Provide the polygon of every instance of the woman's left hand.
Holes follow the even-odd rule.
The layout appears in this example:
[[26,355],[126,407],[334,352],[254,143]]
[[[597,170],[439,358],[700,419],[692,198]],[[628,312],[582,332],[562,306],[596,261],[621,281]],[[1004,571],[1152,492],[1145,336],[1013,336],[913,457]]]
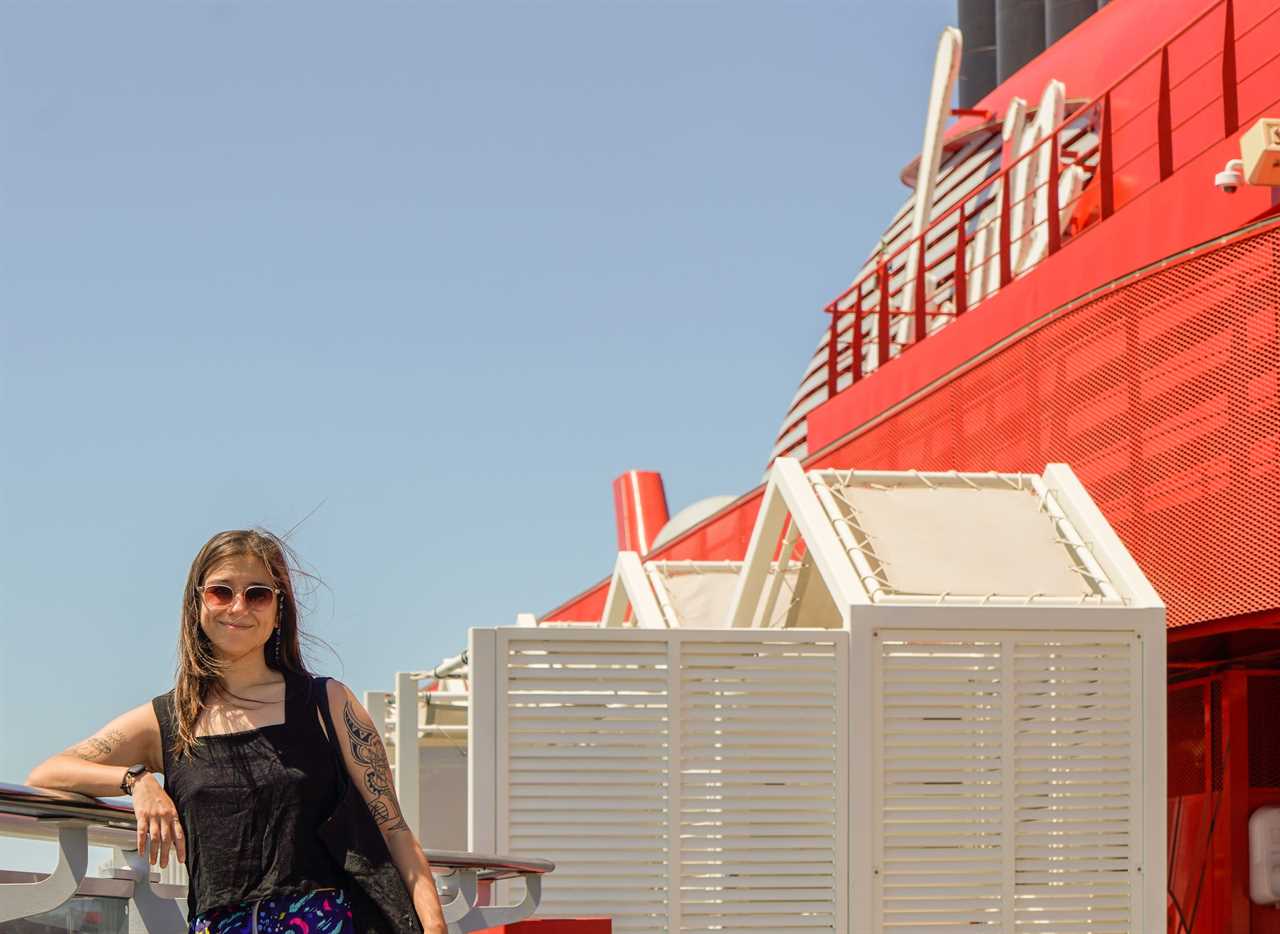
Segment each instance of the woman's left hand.
[[176,808],[171,798],[160,785],[153,774],[147,773],[138,778],[134,785],[132,793],[137,824],[138,852],[147,857],[151,865],[159,865],[160,869],[167,868],[170,848],[175,849],[179,863],[186,863],[186,844]]

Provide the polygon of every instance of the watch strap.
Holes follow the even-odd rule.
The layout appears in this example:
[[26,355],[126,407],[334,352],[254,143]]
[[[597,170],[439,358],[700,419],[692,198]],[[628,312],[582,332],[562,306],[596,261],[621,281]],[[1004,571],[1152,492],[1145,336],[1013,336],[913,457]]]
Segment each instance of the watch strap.
[[134,786],[136,782],[142,775],[146,774],[148,770],[144,764],[137,764],[128,768],[122,778],[120,785],[122,792],[126,795],[132,795]]

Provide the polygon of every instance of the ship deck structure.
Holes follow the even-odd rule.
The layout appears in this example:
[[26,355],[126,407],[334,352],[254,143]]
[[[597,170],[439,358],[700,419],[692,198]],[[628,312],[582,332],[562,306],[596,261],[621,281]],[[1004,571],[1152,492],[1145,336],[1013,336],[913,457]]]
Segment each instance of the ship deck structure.
[[[1280,743],[1273,712],[1280,699],[1280,3],[1275,0],[1116,0],[1112,2],[964,0],[958,28],[940,35],[919,151],[900,172],[909,195],[842,290],[809,318],[815,344],[753,489],[669,512],[659,473],[629,470],[613,484],[618,543],[612,573],[543,614],[519,613],[420,656],[364,700],[387,740],[404,815],[431,849],[489,854],[491,886],[463,883],[469,929],[504,906],[582,921],[604,915],[615,932],[749,931],[1266,934],[1280,931]],[[8,827],[51,803],[0,787]]]
[[[942,34],[921,152],[901,173],[911,193],[852,279],[815,320],[816,348],[777,434],[765,483],[732,499],[694,505],[669,519],[659,475],[631,470],[614,484],[619,547],[614,573],[542,615],[518,614],[515,626],[473,632],[470,655],[442,679],[409,674],[387,696],[387,738],[421,746],[420,780],[468,796],[438,765],[469,722],[471,841],[537,844],[564,863],[545,889],[551,900],[581,872],[582,890],[614,899],[618,930],[750,930],[752,915],[795,930],[904,931],[972,930],[1266,932],[1280,930],[1280,913],[1251,886],[1249,820],[1280,804],[1280,748],[1268,713],[1280,692],[1280,176],[1248,147],[1280,123],[1280,6],[1272,2],[1158,3],[1124,0],[1105,5],[977,98],[949,107],[967,53],[963,34]],[[1160,702],[1143,694],[1158,677],[1132,675],[1126,697],[1147,697],[1131,740],[1145,763],[1126,775],[1149,808],[1142,832],[1099,814],[1077,833],[1063,822],[1041,849],[1018,850],[1018,828],[1038,815],[1013,795],[999,907],[983,900],[980,869],[986,844],[969,842],[971,888],[948,889],[946,872],[932,865],[899,887],[885,885],[885,748],[863,747],[860,784],[834,767],[826,775],[837,810],[813,821],[843,837],[824,851],[802,832],[769,842],[767,796],[800,778],[768,773],[776,759],[802,773],[804,731],[820,721],[818,749],[848,751],[866,720],[884,730],[884,677],[840,667],[838,646],[880,631],[853,610],[872,586],[941,619],[1030,607],[1052,618],[1051,589],[976,585],[994,566],[1012,571],[1026,548],[1001,528],[996,497],[973,492],[966,536],[902,495],[891,510],[861,502],[882,524],[873,536],[860,524],[858,500],[839,480],[879,472],[925,487],[1067,471],[1149,590],[1118,597],[1120,607],[1161,606]],[[671,708],[644,726],[613,724],[617,736],[654,735],[647,766],[618,776],[638,794],[631,804],[588,797],[535,774],[554,759],[558,732],[516,727],[532,714],[529,684],[578,670],[584,681],[549,705],[599,726],[618,708],[639,717],[626,672],[646,672]],[[619,821],[604,836],[625,851],[626,830],[658,814],[668,827],[632,888],[610,886],[606,859],[586,856],[597,805]],[[1149,887],[1119,915],[1114,900],[1068,883],[1072,857],[1106,880],[1112,832],[1124,838]],[[554,810],[562,792],[573,803],[577,843],[538,835],[535,813]],[[1105,774],[1105,754],[1075,768],[1050,756],[1062,794]],[[780,646],[803,638],[828,647],[834,682]],[[777,499],[779,470],[818,498],[796,513]],[[742,710],[761,724],[755,759],[731,741]],[[965,788],[975,812],[984,805],[968,765],[926,785]],[[644,642],[651,653],[632,665],[604,644],[611,639]],[[506,766],[501,783],[476,785],[476,758]],[[722,796],[701,822],[690,817],[690,792]],[[947,586],[924,586],[907,567],[957,573]],[[1105,659],[1087,663],[1100,699],[1107,695]],[[749,768],[715,783],[705,769],[729,769],[737,755]],[[592,683],[616,699],[589,717]],[[918,730],[944,715],[918,697]],[[585,653],[578,660],[553,661],[563,641]],[[715,659],[703,668],[681,654],[691,645]],[[585,912],[604,903],[578,894],[565,903]],[[840,893],[788,906],[829,883]],[[920,886],[937,887],[938,900],[911,903]],[[735,640],[768,639],[778,645],[746,651]],[[916,841],[934,854],[957,841]],[[852,560],[847,584],[830,562]],[[867,555],[878,547],[894,554],[886,565]],[[901,592],[887,583],[894,572],[910,580]],[[424,796],[421,819],[429,825],[436,810]],[[417,706],[412,729],[396,712]]]

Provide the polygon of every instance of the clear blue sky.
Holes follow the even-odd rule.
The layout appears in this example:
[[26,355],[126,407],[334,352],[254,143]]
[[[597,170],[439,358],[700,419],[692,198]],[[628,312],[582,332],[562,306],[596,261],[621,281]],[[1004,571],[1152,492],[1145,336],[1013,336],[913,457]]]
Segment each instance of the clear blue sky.
[[[308,627],[337,650],[312,661],[361,691],[390,688],[394,671],[428,666],[464,647],[468,627],[511,624],[517,611],[543,612],[608,573],[615,553],[610,479],[627,468],[662,470],[672,511],[710,494],[741,493],[758,482],[781,418],[823,327],[822,306],[846,285],[906,193],[896,173],[918,150],[937,34],[956,14],[952,1],[725,3],[7,3],[0,5],[0,497],[0,781],[21,782],[32,764],[171,686],[181,585],[193,553],[215,530],[261,524],[282,532],[318,506],[292,541],[328,587],[314,597]],[[0,841],[0,866],[52,867],[52,851]]]

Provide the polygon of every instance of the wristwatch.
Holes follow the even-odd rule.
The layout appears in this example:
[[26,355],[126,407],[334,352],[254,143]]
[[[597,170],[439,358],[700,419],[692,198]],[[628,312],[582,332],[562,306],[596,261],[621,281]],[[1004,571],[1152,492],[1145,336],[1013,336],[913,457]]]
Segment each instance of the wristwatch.
[[146,765],[140,763],[131,766],[127,769],[120,784],[120,788],[125,795],[132,795],[133,789],[136,782],[140,777],[149,771]]

